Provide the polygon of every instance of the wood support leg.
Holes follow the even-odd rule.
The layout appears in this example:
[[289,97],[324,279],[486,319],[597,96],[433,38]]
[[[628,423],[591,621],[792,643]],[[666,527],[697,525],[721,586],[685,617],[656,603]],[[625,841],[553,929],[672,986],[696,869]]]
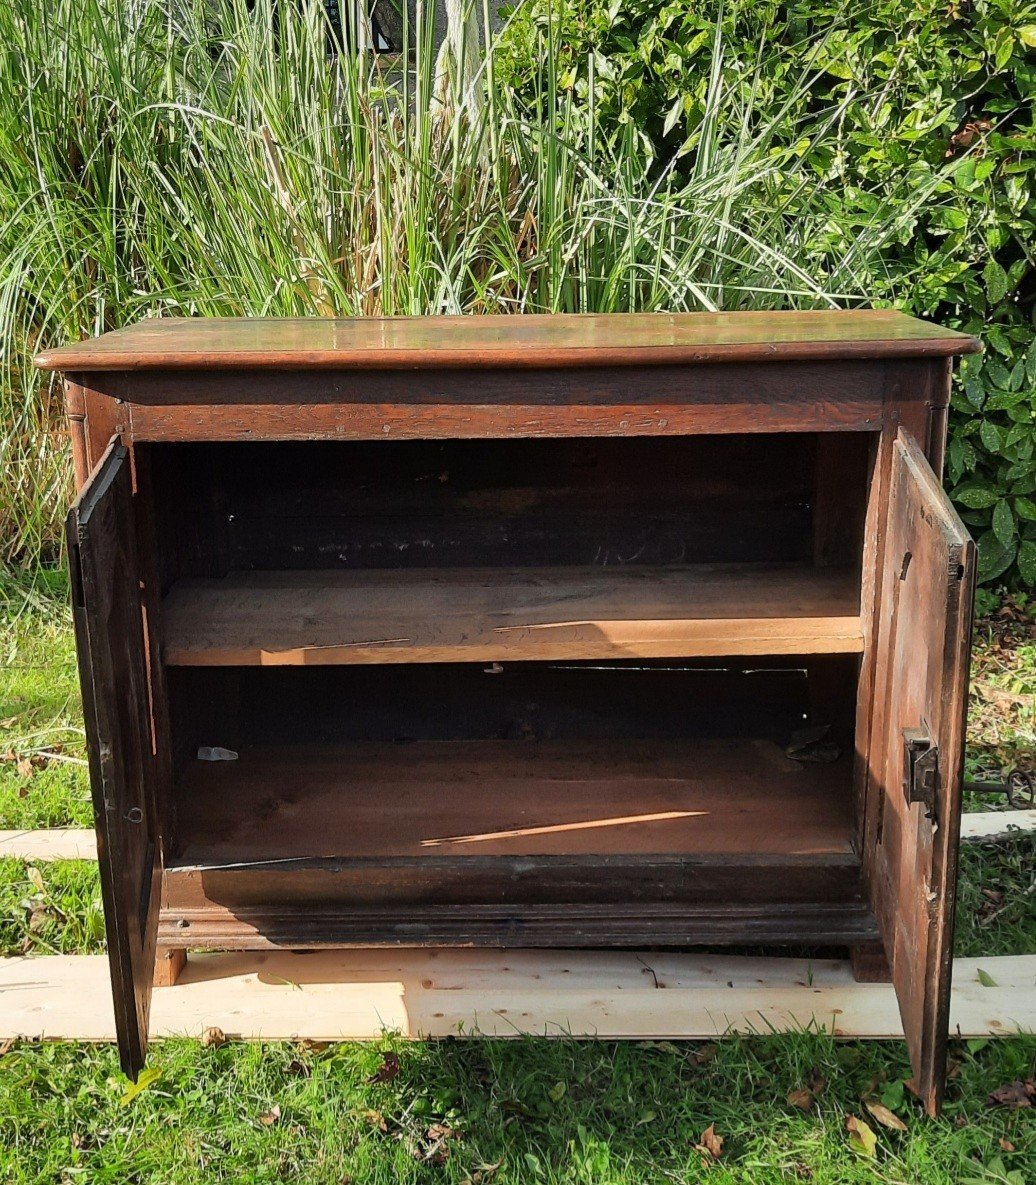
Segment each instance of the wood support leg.
[[866,943],[849,947],[850,966],[855,981],[865,983],[888,983],[892,981],[892,974],[882,943]]
[[175,985],[186,964],[187,958],[187,950],[180,948],[159,948],[157,952],[153,981],[154,987],[166,987]]

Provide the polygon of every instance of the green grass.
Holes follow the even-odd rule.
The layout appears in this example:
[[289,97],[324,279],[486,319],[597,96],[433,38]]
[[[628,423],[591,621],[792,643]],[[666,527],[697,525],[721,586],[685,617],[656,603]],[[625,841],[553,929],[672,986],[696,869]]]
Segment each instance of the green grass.
[[31,865],[17,859],[1,859],[0,864],[0,957],[25,954],[91,954],[105,951],[104,926],[98,870],[96,861],[61,861]]
[[1036,837],[1030,834],[991,844],[962,844],[958,881],[958,896],[955,935],[955,955],[962,956],[1036,953]]
[[33,579],[0,573],[0,828],[32,828],[92,825],[92,820],[73,634],[62,575],[37,574]]
[[[285,1043],[201,1049],[196,1043],[164,1042],[152,1054],[154,1081],[129,1101],[112,1049],[59,1045],[15,1047],[0,1061],[0,1178],[6,1182],[73,1181],[197,1182],[202,1180],[340,1182],[562,1182],[585,1185],[676,1181],[745,1182],[960,1184],[969,1179],[1023,1185],[1036,1153],[1036,1112],[989,1107],[989,1091],[1036,1071],[1036,1040],[955,1044],[948,1102],[940,1121],[926,1120],[903,1085],[910,1073],[901,1044],[841,1043],[807,1034],[780,1038],[726,1039],[714,1044],[450,1040],[417,1044],[336,1045],[316,1052]],[[845,1126],[847,1116],[870,1118],[865,1103],[884,1101],[907,1124],[905,1133],[870,1124],[877,1134],[876,1156],[869,1160],[853,1150]],[[725,1142],[714,1163],[696,1148],[710,1123]],[[807,1114],[786,1103],[787,1096],[812,1082],[819,1090]],[[399,1071],[390,1082],[371,1083],[389,1051],[399,1058]]]

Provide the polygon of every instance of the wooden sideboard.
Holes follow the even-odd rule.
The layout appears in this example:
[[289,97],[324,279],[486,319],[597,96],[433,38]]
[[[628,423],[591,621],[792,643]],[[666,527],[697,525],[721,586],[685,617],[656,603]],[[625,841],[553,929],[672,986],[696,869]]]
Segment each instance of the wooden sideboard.
[[974,547],[939,485],[953,356],[978,349],[974,339],[890,311],[274,320],[155,320],[39,355],[38,365],[64,373],[79,495],[69,517],[68,540],[109,949],[123,1068],[135,1076],[144,1061],[152,980],[173,980],[188,948],[309,948],[355,944],[539,946],[802,944],[848,946],[859,976],[891,977],[898,995],[916,1080],[929,1111],[938,1110],[944,1080]]

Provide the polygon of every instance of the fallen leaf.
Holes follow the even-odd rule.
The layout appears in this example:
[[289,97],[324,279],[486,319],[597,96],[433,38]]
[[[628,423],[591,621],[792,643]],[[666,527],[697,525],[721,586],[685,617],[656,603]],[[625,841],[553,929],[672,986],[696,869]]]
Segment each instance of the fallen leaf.
[[298,1043],[301,1050],[316,1053],[322,1052],[329,1048],[330,1042],[308,1039],[301,1039]]
[[390,1082],[397,1076],[401,1068],[398,1055],[393,1052],[387,1052],[383,1054],[382,1061],[376,1072],[367,1078],[369,1084]]
[[865,1106],[874,1119],[887,1128],[898,1131],[907,1131],[907,1124],[887,1107],[881,1103],[873,1102],[866,1102]]
[[258,1117],[258,1122],[267,1127],[275,1125],[279,1120],[281,1116],[281,1110],[278,1104],[274,1104],[269,1110]]
[[449,1158],[450,1152],[447,1142],[460,1136],[456,1130],[443,1123],[433,1123],[427,1128],[424,1134],[423,1141],[412,1150],[415,1159],[438,1165],[444,1164]]
[[826,1089],[828,1082],[826,1077],[816,1065],[811,1070],[807,1080],[807,1088],[816,1096],[821,1095]]
[[201,1039],[201,1046],[217,1048],[227,1043],[227,1036],[219,1027],[211,1026],[205,1029]]
[[30,759],[26,758],[21,758],[17,763],[16,768],[18,776],[25,779],[31,778],[34,773],[34,767]]
[[148,1067],[141,1071],[136,1082],[129,1084],[123,1093],[120,1100],[121,1105],[127,1105],[143,1092],[161,1079],[163,1071],[160,1067]]
[[977,968],[977,981],[985,987],[994,987],[998,985],[990,974],[981,968]]
[[494,1163],[484,1163],[479,1165],[472,1171],[471,1175],[460,1182],[460,1185],[482,1185],[504,1164],[502,1159]]
[[804,1112],[810,1112],[814,1101],[814,1094],[808,1089],[804,1088],[800,1088],[789,1093],[786,1100],[788,1105],[795,1107]]
[[705,1065],[713,1059],[718,1051],[718,1046],[713,1043],[709,1043],[694,1050],[691,1054],[691,1060],[697,1065]]
[[875,1156],[877,1138],[874,1132],[864,1120],[855,1116],[847,1116],[846,1121],[846,1128],[849,1133],[850,1146],[860,1155],[870,1158]]
[[1003,1137],[999,1137],[998,1143],[1002,1150],[1009,1153],[1016,1151],[1016,1146],[1009,1140]]
[[376,1110],[368,1110],[364,1112],[364,1119],[369,1125],[383,1132],[388,1132],[388,1125],[382,1113]]
[[4,1057],[15,1045],[15,1038],[9,1038],[0,1043],[0,1057]]
[[39,893],[46,893],[46,887],[42,875],[37,867],[31,866],[27,868],[26,873],[28,880]]
[[294,1058],[287,1064],[286,1071],[289,1075],[306,1078],[311,1076],[311,1068],[304,1062],[298,1058]]
[[1032,1096],[1036,1091],[1036,1087],[1030,1088],[1030,1083],[1017,1080],[998,1087],[988,1095],[988,1101],[990,1105],[1006,1107],[1010,1109],[1024,1109],[1032,1106]]
[[28,921],[28,929],[30,933],[37,933],[45,927],[51,913],[46,906],[41,904],[37,904],[31,909]]
[[716,1161],[722,1154],[724,1139],[715,1130],[715,1124],[710,1124],[702,1134],[700,1142],[695,1149]]

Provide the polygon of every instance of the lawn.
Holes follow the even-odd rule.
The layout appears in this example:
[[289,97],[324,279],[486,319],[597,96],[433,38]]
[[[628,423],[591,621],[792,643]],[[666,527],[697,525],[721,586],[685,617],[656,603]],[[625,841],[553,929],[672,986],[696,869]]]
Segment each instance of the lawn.
[[[1000,1088],[1036,1077],[1036,1039],[954,1042],[946,1111],[939,1121],[925,1119],[908,1089],[909,1069],[902,1043],[835,1042],[815,1033],[708,1043],[449,1040],[423,1044],[256,1045],[166,1042],[154,1047],[143,1091],[130,1090],[111,1047],[23,1042],[0,1050],[0,1180],[14,1182],[255,1180],[325,1182],[426,1181],[463,1183],[708,1181],[721,1182],[981,1182],[1021,1185],[1036,1178],[1036,1110],[989,1099]],[[0,828],[90,824],[73,647],[60,577],[42,585],[6,584],[0,637]],[[986,778],[1033,765],[1036,730],[1036,652],[1031,615],[1019,601],[1006,601],[977,625],[969,772]],[[96,867],[83,861],[35,867],[0,861],[0,952],[94,952],[104,949]],[[963,856],[958,954],[1036,952],[1033,840],[968,847]],[[872,1156],[845,1125],[860,1120],[877,1139]],[[987,810],[999,801],[979,799],[967,805]]]

